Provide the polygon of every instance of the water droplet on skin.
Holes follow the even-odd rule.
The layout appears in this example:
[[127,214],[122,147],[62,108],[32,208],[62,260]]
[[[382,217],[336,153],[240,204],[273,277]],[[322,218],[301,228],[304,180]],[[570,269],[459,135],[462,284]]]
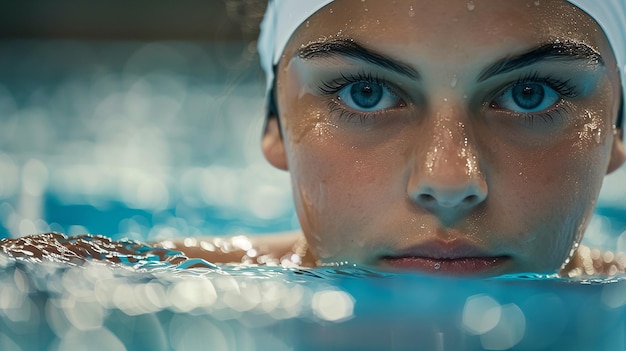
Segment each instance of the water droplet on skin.
[[413,17],[415,16],[415,12],[413,6],[410,6],[409,11],[408,13],[409,17]]
[[595,136],[595,139],[596,143],[600,144],[601,143],[602,135],[602,129],[599,128]]
[[535,0],[534,3],[535,6],[539,6],[540,4],[540,0]]
[[334,13],[334,11],[331,7],[331,9],[329,9],[329,13],[332,13],[330,14]]
[[473,11],[475,9],[475,5],[473,1],[469,1],[467,4],[467,7],[469,11]]
[[434,268],[435,270],[439,270],[441,266],[440,267],[440,263],[435,263]]
[[305,27],[308,28],[309,28],[310,23],[311,22],[307,20],[305,24]]
[[451,88],[455,88],[456,87],[458,83],[458,79],[456,75],[454,75],[452,79],[450,84]]

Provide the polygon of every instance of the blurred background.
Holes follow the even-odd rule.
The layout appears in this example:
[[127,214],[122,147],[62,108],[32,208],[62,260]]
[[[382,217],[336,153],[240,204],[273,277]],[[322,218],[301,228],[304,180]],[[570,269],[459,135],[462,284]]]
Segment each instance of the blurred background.
[[[274,169],[263,159],[259,147],[264,111],[264,84],[262,72],[257,63],[256,39],[265,4],[264,0],[106,0],[31,0],[0,3],[0,238],[52,231],[70,234],[89,233],[143,240],[156,240],[185,236],[264,233],[299,228],[292,204],[288,174]],[[606,248],[626,249],[626,172],[624,168],[608,178],[586,240],[589,244]]]
[[43,1],[1,2],[0,16],[0,237],[18,236],[52,230],[69,234],[92,233],[146,240],[193,235],[231,234],[287,230],[298,227],[293,211],[288,175],[271,167],[263,158],[259,149],[264,113],[264,86],[262,72],[257,63],[256,38],[265,3],[261,1],[231,0],[187,0],[178,2],[162,0],[65,0]]

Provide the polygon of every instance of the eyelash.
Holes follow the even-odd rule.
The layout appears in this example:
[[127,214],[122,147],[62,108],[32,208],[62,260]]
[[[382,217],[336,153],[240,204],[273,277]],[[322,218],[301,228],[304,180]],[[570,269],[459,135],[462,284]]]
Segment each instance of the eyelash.
[[527,113],[515,113],[514,116],[516,119],[520,120],[531,127],[537,119],[541,119],[544,122],[553,122],[557,118],[563,118],[569,114],[572,111],[570,107],[566,105],[561,103],[557,103],[556,108],[546,112],[542,113],[533,113],[535,114]]
[[[519,78],[513,85],[517,84],[532,83],[544,83],[548,85],[557,92],[564,97],[573,98],[579,95],[577,91],[575,86],[571,85],[571,80],[561,80],[553,77],[549,75],[543,75],[538,72],[532,72],[528,74]],[[507,85],[511,87],[511,84]]]
[[[346,86],[353,83],[364,82],[381,85],[393,92],[386,80],[383,79],[378,76],[371,73],[364,72],[360,72],[356,74],[348,74],[340,73],[341,78],[328,81],[322,81],[319,90],[322,95],[327,96],[334,96],[342,89]],[[332,99],[329,103],[329,109],[331,114],[337,113],[340,121],[357,122],[363,124],[376,119],[384,114],[385,110],[364,113],[350,110],[342,106],[338,103],[336,99]]]
[[378,84],[389,88],[386,81],[370,73],[360,72],[361,73],[347,75],[340,72],[341,78],[330,81],[322,81],[322,85],[319,89],[322,94],[327,95],[333,95],[340,91],[344,87],[352,83],[363,82]]
[[[521,77],[512,83],[508,83],[504,88],[500,89],[498,94],[502,94],[511,87],[519,84],[532,83],[543,83],[547,85],[555,91],[561,96],[561,100],[555,105],[555,108],[543,113],[513,113],[517,119],[519,119],[532,126],[537,117],[545,122],[553,122],[556,117],[562,117],[570,112],[570,107],[564,103],[563,98],[567,98],[571,99],[580,96],[576,86],[572,85],[570,79],[562,80],[549,75],[545,75],[538,72],[531,72]],[[371,73],[364,72],[360,72],[356,74],[348,74],[340,73],[341,78],[328,81],[322,81],[319,90],[322,95],[327,96],[335,96],[341,89],[350,84],[360,82],[364,82],[381,85],[392,91],[387,81]],[[361,112],[352,111],[342,106],[333,98],[329,103],[329,109],[331,114],[338,113],[339,119],[352,122],[356,120],[361,123],[371,121],[384,114],[384,110],[365,113]],[[487,104],[493,107],[493,98]]]

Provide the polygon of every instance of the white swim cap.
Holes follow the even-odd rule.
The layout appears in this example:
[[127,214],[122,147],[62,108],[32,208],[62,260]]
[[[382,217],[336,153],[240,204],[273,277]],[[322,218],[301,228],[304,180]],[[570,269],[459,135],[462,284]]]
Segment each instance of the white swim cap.
[[[261,25],[261,32],[258,42],[258,49],[261,65],[266,74],[267,92],[270,92],[274,82],[274,67],[280,59],[289,39],[296,30],[304,21],[333,0],[269,0],[266,13]],[[567,0],[589,14],[603,29],[607,36],[615,54],[621,75],[622,89],[623,96],[626,96],[626,0]],[[622,120],[626,120],[623,115],[626,111],[622,111]]]

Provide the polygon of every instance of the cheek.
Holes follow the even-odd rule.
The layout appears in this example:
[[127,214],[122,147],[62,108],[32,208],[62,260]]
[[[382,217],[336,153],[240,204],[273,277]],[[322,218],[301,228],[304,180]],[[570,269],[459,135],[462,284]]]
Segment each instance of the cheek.
[[[378,233],[372,228],[380,228],[380,221],[399,198],[404,199],[407,190],[402,187],[405,176],[405,165],[402,138],[383,138],[384,142],[371,144],[372,139],[378,139],[368,134],[358,135],[350,131],[334,128],[324,133],[320,133],[313,127],[303,128],[306,113],[317,115],[317,111],[309,112],[303,111],[301,115],[291,117],[302,119],[298,121],[292,121],[291,126],[287,129],[289,170],[291,174],[294,197],[301,226],[312,248],[321,259],[328,257],[348,257],[353,253],[358,256],[359,244],[364,245],[373,240]],[[319,123],[327,123],[323,118]],[[298,135],[293,140],[290,135]]]
[[[585,222],[595,203],[607,168],[613,138],[611,118],[604,114],[611,102],[604,96],[612,96],[609,92],[605,92],[598,98],[591,99],[572,109],[561,131],[548,133],[535,139],[525,134],[516,135],[512,132],[509,138],[497,140],[497,147],[490,147],[491,163],[497,165],[496,171],[489,174],[491,182],[501,195],[490,191],[490,195],[499,198],[500,204],[509,208],[509,213],[521,211],[517,218],[537,222],[552,223]],[[532,228],[532,223],[516,223],[524,228]],[[498,131],[499,125],[490,126]]]
[[290,143],[288,156],[293,188],[299,210],[306,216],[306,221],[315,232],[324,231],[336,231],[340,227],[357,226],[364,222],[372,211],[385,201],[384,194],[392,192],[388,183],[389,178],[390,157],[383,161],[379,161],[375,155],[362,151],[358,148],[322,138],[307,136],[296,143]]
[[528,218],[532,219],[536,223],[526,223],[525,228],[532,228],[538,225],[552,227],[550,230],[566,230],[561,226],[569,226],[572,221],[576,221],[582,218],[587,209],[593,206],[599,188],[597,182],[598,175],[587,168],[589,164],[580,160],[573,160],[566,157],[549,157],[533,162],[532,167],[526,167],[526,172],[519,176],[516,188],[519,203],[526,208],[522,210],[528,214]]
[[352,241],[358,239],[348,233],[360,233],[359,224],[363,222],[366,203],[360,199],[365,182],[359,169],[358,162],[336,149],[330,147],[332,143],[310,144],[308,138],[304,138],[300,143],[290,145],[291,152],[289,158],[295,204],[302,229],[306,236],[310,246],[318,258],[323,259],[330,257],[336,257],[343,251],[354,247]]
[[496,180],[492,184],[495,191],[490,192],[495,206],[501,207],[502,211],[491,212],[499,217],[497,221],[508,228],[510,233],[518,233],[515,238],[507,238],[521,247],[528,246],[529,259],[537,264],[559,265],[569,253],[573,243],[579,239],[593,210],[601,184],[606,166],[608,150],[604,144],[599,144],[594,141],[586,144],[583,149],[568,140],[532,153],[503,152],[509,156],[501,174],[495,176]]

